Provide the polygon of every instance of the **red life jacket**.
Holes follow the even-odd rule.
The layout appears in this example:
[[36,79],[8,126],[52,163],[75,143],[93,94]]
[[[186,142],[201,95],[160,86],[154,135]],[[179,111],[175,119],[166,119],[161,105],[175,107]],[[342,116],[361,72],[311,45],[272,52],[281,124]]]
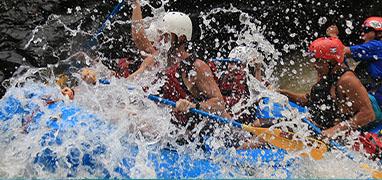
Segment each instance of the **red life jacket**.
[[[246,84],[245,73],[244,71],[239,71],[235,73],[229,73],[224,76],[225,78],[222,77],[218,79],[217,74],[218,69],[214,63],[210,62],[208,64],[212,72],[213,72],[215,81],[218,83],[219,89],[223,92],[231,92],[222,95],[226,104],[227,108],[230,108],[240,101],[244,97],[249,95],[248,88]],[[177,101],[180,99],[185,99],[191,102],[195,102],[195,100],[185,86],[180,83],[181,79],[180,64],[178,63],[166,69],[166,76],[167,80],[162,89],[163,97],[169,99],[173,101]],[[191,114],[179,113],[174,113],[175,116],[182,125],[186,124]],[[188,61],[193,62],[193,59]],[[189,58],[193,58],[192,56]]]
[[166,74],[166,82],[162,88],[163,92],[163,97],[174,101],[178,101],[180,99],[185,99],[190,100],[190,98],[189,96],[180,83],[178,79],[178,78],[182,75],[178,73],[179,65],[179,63],[176,64],[166,69],[165,76]]
[[[244,71],[242,71],[228,72],[228,70],[224,70],[218,69],[216,65],[212,62],[209,62],[209,65],[215,76],[215,80],[216,80],[223,96],[227,108],[231,108],[232,107],[236,104],[244,97],[249,95],[248,87],[246,83],[246,75]],[[221,71],[225,71],[218,79],[218,77],[220,73],[218,71],[223,72]]]
[[[162,89],[163,98],[169,99],[176,102],[177,101],[181,99],[185,99],[191,102],[194,102],[194,98],[193,98],[191,93],[186,89],[185,85],[182,86],[180,80],[178,79],[182,78],[179,69],[180,64],[178,63],[166,69],[165,76],[166,74],[166,81]],[[182,125],[186,125],[191,115],[190,113],[180,113],[174,112],[174,115],[178,121],[178,123]]]
[[[382,158],[382,136],[380,136],[374,133],[367,132],[359,136],[359,142],[356,142],[353,147],[356,151],[358,151],[362,150],[368,154],[370,154],[371,155],[373,159],[378,158]],[[362,147],[361,149],[361,145],[362,143]]]
[[120,77],[126,78],[130,76],[130,72],[129,65],[127,61],[128,61],[127,58],[121,58],[120,60],[119,58],[118,64],[118,68],[121,70],[115,74],[117,78],[122,78]]
[[[192,70],[194,62],[197,59],[195,55],[192,54],[186,59],[182,62],[174,65],[166,69],[165,75],[167,79],[165,83],[162,87],[162,91],[163,97],[169,99],[173,101],[177,101],[180,99],[185,99],[191,102],[199,102],[204,101],[207,97],[199,97],[199,99],[195,99],[192,94],[187,88],[184,84],[182,78],[182,71],[188,71]],[[188,113],[174,113],[174,114],[178,121],[182,125],[186,125],[192,114]],[[212,63],[207,63],[210,67],[212,72],[216,72],[216,66]],[[216,75],[214,77],[215,81],[217,81]]]
[[219,88],[220,88],[224,98],[226,104],[229,108],[234,106],[236,104],[244,97],[250,96],[249,95],[249,93],[248,88],[246,84],[245,73],[244,71],[238,71],[234,72],[230,72],[221,76],[221,78],[219,78]]

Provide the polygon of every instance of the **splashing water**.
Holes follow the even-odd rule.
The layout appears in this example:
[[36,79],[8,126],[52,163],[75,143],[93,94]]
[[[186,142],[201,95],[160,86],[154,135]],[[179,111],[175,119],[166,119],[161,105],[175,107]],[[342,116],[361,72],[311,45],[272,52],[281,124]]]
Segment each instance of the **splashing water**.
[[[108,85],[98,83],[93,86],[81,81],[75,90],[76,94],[73,102],[62,95],[55,83],[54,66],[40,69],[27,67],[19,69],[20,74],[9,81],[7,93],[0,102],[2,110],[0,125],[0,149],[4,150],[0,157],[0,176],[4,178],[32,177],[47,178],[73,177],[78,178],[148,178],[165,177],[163,173],[176,174],[180,172],[187,172],[192,168],[192,164],[187,166],[185,162],[202,161],[210,161],[218,166],[193,178],[259,178],[338,178],[369,178],[370,176],[359,169],[358,164],[351,161],[336,151],[327,153],[324,160],[318,161],[298,158],[300,152],[286,154],[282,160],[271,160],[266,164],[262,158],[250,159],[250,155],[237,154],[234,148],[226,148],[223,140],[228,133],[241,133],[241,137],[250,138],[250,134],[224,126],[219,126],[207,143],[211,150],[207,153],[200,148],[196,140],[180,145],[177,141],[188,133],[184,128],[177,127],[171,123],[172,116],[169,109],[149,101],[146,96],[150,94],[156,94],[164,81],[153,83],[157,73],[163,71],[166,60],[165,56],[159,56],[157,60],[161,66],[143,74],[135,82],[116,78],[100,63],[92,65],[98,77],[105,77],[111,81]],[[262,62],[266,80],[276,87],[278,79],[274,75],[275,66],[282,64],[281,54],[263,35],[265,27],[261,27],[261,22],[231,5],[229,8],[216,8],[207,13],[201,13],[203,24],[210,31],[218,33],[211,24],[216,22],[212,16],[221,13],[241,13],[237,20],[243,28],[238,32],[233,27],[225,26],[225,31],[237,33],[237,39],[229,42],[221,42],[217,38],[216,47],[229,44],[244,45],[260,50],[267,61]],[[253,104],[263,97],[269,97],[269,103],[260,102],[260,108],[273,107],[268,104],[278,103],[287,108],[282,114],[288,121],[280,122],[272,127],[294,132],[302,138],[313,134],[301,120],[308,115],[290,107],[285,97],[266,88],[250,74],[247,66],[247,80],[251,95],[246,104]],[[81,23],[74,29],[68,26],[56,15],[51,15],[48,22],[56,22],[64,26],[64,31],[74,37],[80,34],[90,35],[82,29]],[[174,159],[175,167],[159,170],[156,163],[166,163],[164,149],[175,149],[178,155]],[[151,7],[155,16],[144,20],[149,24],[158,20],[165,13],[164,6],[168,1],[164,1],[160,8]],[[37,26],[25,47],[41,42],[37,36],[39,32],[45,26]],[[108,30],[119,24],[130,24],[129,20],[119,20],[108,23]],[[99,46],[105,46],[119,40],[105,35],[104,40]],[[370,162],[360,156],[361,161],[377,166],[376,162]],[[201,39],[209,34],[201,28]],[[327,18],[323,17],[317,23],[324,24]],[[56,103],[48,104],[47,101],[59,99]],[[183,173],[172,177],[185,177]],[[348,28],[353,29],[352,23],[348,23]],[[200,127],[209,121],[204,120]],[[100,54],[102,58],[107,59],[105,55]],[[80,74],[73,75],[80,79]],[[144,87],[150,87],[147,91]],[[278,150],[272,150],[275,154]]]

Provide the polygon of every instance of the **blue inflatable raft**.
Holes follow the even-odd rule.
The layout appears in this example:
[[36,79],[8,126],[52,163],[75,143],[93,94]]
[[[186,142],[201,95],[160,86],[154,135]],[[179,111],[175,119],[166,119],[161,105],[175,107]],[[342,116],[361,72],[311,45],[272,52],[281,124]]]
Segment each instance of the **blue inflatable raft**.
[[[233,155],[231,151],[207,153],[205,157],[198,158],[172,150],[164,148],[158,149],[154,147],[144,156],[145,160],[144,165],[155,171],[154,175],[143,176],[146,172],[140,168],[137,158],[140,153],[139,145],[129,142],[128,137],[120,137],[119,141],[123,146],[124,153],[114,156],[112,147],[105,143],[107,137],[116,129],[112,125],[74,105],[58,102],[48,105],[44,112],[38,109],[43,109],[39,101],[41,93],[25,92],[25,99],[21,100],[12,95],[4,97],[0,102],[0,136],[3,148],[17,141],[18,134],[22,133],[27,137],[39,138],[36,142],[39,150],[36,154],[31,152],[30,164],[35,168],[56,177],[55,173],[59,173],[65,177],[126,178],[148,177],[165,178],[216,178],[239,177],[257,177],[255,172],[262,168],[273,169],[268,173],[275,175],[267,177],[277,177],[286,178],[291,176],[290,168],[292,163],[285,157],[286,151],[278,149],[266,149],[238,150]],[[281,116],[282,107],[275,104],[271,110],[265,108],[259,113],[262,117]],[[19,129],[14,129],[14,124],[21,124]],[[31,148],[37,146],[31,143],[25,145]],[[137,171],[142,171],[142,176],[137,175]],[[225,160],[218,163],[217,158]],[[298,107],[301,112],[305,110]],[[11,131],[12,136],[8,137]],[[263,178],[264,175],[257,175]]]

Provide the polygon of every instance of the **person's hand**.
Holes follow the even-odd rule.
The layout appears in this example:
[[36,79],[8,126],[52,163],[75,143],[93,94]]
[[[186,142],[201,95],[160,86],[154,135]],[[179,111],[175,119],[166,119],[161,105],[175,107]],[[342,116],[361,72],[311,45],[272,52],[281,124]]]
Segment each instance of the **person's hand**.
[[337,26],[335,25],[333,25],[329,27],[326,29],[326,32],[327,36],[332,37],[338,37],[339,31]]
[[277,93],[277,89],[275,89],[272,85],[272,84],[267,81],[264,81],[263,83],[268,90],[272,91],[276,91]]
[[280,94],[283,94],[283,96],[286,90],[284,89],[275,89],[276,92]]
[[81,72],[81,77],[86,83],[95,85],[97,81],[96,74],[94,71],[88,68],[84,68]]
[[188,109],[194,108],[197,106],[194,103],[190,102],[189,101],[184,99],[181,99],[176,102],[176,106],[175,111],[180,112],[186,112],[190,110]]
[[338,131],[337,130],[337,129],[333,127],[322,131],[322,136],[329,138],[334,138],[334,137]]
[[70,100],[73,100],[74,98],[74,92],[71,88],[67,87],[66,87],[62,89],[61,92],[63,95],[69,97]]

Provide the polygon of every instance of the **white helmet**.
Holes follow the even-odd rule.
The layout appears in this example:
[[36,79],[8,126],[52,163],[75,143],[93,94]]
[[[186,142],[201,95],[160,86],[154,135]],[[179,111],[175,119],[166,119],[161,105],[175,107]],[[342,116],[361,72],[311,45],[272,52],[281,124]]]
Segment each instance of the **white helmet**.
[[187,40],[191,40],[192,36],[192,22],[188,15],[185,14],[180,12],[168,12],[163,18],[163,30],[166,32],[170,32],[175,34],[178,36],[185,35],[187,39]]
[[231,50],[231,51],[228,57],[234,59],[238,59],[244,64],[251,63],[260,63],[264,60],[264,56],[263,56],[254,48],[243,46],[238,46]]

